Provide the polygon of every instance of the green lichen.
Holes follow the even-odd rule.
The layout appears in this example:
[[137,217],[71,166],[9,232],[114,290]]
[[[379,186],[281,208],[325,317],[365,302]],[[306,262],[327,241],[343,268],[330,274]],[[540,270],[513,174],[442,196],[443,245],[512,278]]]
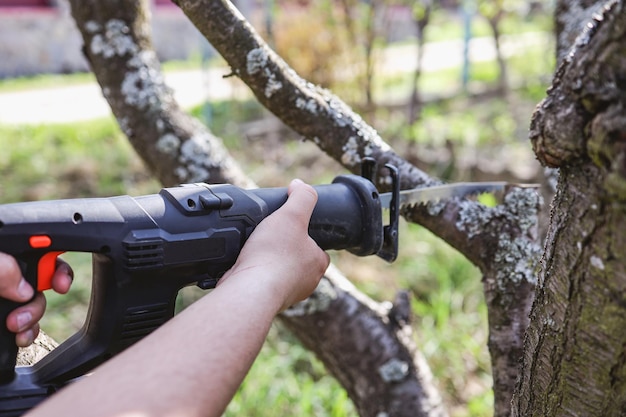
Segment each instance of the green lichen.
[[387,383],[392,382],[398,382],[404,379],[408,375],[409,371],[409,364],[396,358],[392,358],[379,367],[378,372],[382,379]]
[[[461,209],[456,224],[457,228],[465,232],[470,239],[481,233],[497,234],[497,247],[494,254],[494,258],[497,284],[499,289],[504,290],[512,284],[518,284],[524,281],[535,283],[536,279],[536,266],[541,250],[534,236],[534,230],[538,221],[538,209],[541,197],[535,190],[531,189],[516,188],[507,193],[502,204],[493,208],[489,208],[471,201],[465,201],[460,204]],[[516,225],[517,229],[509,227],[494,228],[494,224],[503,225]]]

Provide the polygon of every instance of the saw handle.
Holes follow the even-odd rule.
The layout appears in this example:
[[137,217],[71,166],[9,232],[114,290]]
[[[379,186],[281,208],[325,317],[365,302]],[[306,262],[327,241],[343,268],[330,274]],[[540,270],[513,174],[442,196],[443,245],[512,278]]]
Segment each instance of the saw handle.
[[[15,376],[14,371],[18,349],[16,342],[16,334],[12,332],[7,328],[6,323],[8,315],[15,309],[32,301],[22,302],[17,302],[5,299],[0,299],[0,319],[1,323],[0,328],[0,384],[10,382]],[[36,290],[38,289],[38,269],[29,267],[29,265],[37,265],[40,263],[36,256],[30,256],[26,259],[15,258],[20,266],[21,271],[27,282]]]

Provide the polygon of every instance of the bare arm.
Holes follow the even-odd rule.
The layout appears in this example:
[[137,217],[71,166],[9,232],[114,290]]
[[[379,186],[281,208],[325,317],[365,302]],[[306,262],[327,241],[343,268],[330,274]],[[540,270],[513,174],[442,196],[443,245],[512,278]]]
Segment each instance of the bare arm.
[[244,247],[235,266],[225,275],[216,289],[189,307],[151,335],[97,369],[93,375],[61,391],[32,412],[30,416],[72,415],[89,416],[220,416],[245,376],[263,344],[273,318],[280,311],[309,295],[314,289],[329,263],[328,255],[322,251],[308,235],[307,228],[317,197],[313,188],[295,180],[289,187],[290,196],[286,204],[259,225]]

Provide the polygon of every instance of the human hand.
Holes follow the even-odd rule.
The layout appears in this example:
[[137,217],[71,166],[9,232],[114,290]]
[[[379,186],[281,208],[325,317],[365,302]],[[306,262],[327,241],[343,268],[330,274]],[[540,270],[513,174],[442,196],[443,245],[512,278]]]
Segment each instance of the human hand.
[[[5,324],[10,331],[16,333],[16,345],[22,347],[26,347],[34,341],[39,332],[39,321],[44,313],[46,305],[45,296],[41,292],[36,294],[33,288],[23,277],[16,260],[11,256],[0,252],[0,297],[17,302],[29,302],[13,310],[8,316]],[[73,275],[71,267],[63,261],[58,259],[55,273],[52,280],[52,289],[61,294],[65,294],[71,286]]]
[[[220,281],[221,284],[226,279],[235,275],[244,275],[252,279],[251,285],[267,285],[274,289],[273,294],[280,298],[281,311],[309,296],[316,287],[329,264],[330,258],[308,234],[308,227],[313,209],[317,201],[317,194],[314,188],[300,180],[293,180],[288,187],[288,200],[284,205],[262,221],[255,229],[242,249],[235,265]],[[254,268],[255,273],[240,274]]]

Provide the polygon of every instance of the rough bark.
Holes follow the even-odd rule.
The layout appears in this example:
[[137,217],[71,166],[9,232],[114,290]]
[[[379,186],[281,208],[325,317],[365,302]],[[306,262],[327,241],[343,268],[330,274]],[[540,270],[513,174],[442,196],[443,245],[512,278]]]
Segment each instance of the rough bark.
[[553,202],[551,223],[542,260],[537,293],[526,338],[521,377],[513,402],[512,416],[620,416],[626,413],[626,268],[623,258],[626,244],[626,125],[625,111],[626,101],[626,5],[624,1],[608,1],[585,25],[586,29],[562,62],[548,96],[538,108],[533,119],[531,138],[539,159],[547,165],[559,167],[561,171],[557,192]]
[[20,348],[18,352],[17,361],[17,366],[24,366],[31,365],[37,362],[52,350],[58,346],[57,342],[51,338],[44,332],[40,331],[38,336],[32,345],[27,348]]
[[605,3],[605,0],[558,0],[556,3],[555,16],[555,32],[557,40],[557,62],[559,63],[566,57],[579,35],[585,31],[585,25],[588,23],[589,19],[594,13],[599,12]]

